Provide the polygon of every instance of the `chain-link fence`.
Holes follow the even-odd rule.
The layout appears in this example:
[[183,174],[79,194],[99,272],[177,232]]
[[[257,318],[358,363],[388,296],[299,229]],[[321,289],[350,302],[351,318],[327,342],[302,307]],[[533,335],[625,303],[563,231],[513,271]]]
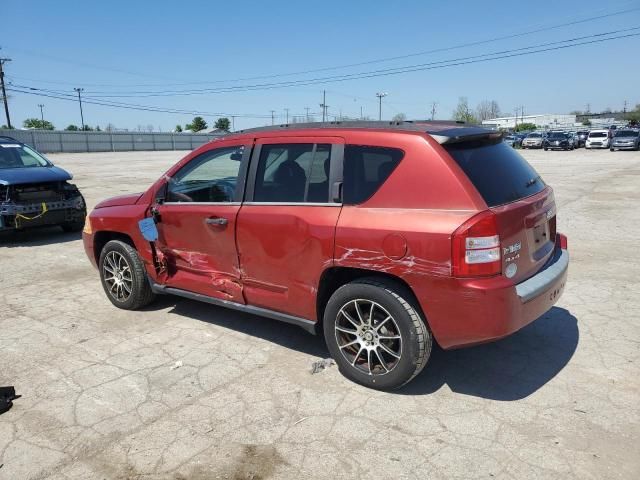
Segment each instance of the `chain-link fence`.
[[0,136],[7,136],[34,147],[35,149],[44,153],[75,152],[135,151],[144,150],[192,150],[213,139],[222,136],[218,134],[196,133],[158,133],[128,132],[103,132],[24,130],[0,130]]

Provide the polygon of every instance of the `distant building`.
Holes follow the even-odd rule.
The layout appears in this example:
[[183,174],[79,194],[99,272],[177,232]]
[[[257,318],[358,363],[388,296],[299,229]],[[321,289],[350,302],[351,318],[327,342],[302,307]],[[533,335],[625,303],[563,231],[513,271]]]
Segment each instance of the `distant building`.
[[531,123],[542,129],[549,129],[569,127],[573,127],[576,122],[576,115],[566,114],[541,114],[537,115],[531,115],[504,117],[490,119],[482,121],[482,124],[488,127],[498,129],[511,129],[515,128],[517,124],[527,123]]

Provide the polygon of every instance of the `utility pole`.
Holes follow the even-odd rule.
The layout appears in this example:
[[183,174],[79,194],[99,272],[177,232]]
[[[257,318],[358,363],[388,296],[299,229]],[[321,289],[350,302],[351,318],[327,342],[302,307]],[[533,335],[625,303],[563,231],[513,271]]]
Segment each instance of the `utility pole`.
[[364,107],[360,106],[360,120],[363,120],[363,108]]
[[85,127],[83,115],[82,103],[81,96],[81,92],[85,89],[81,88],[74,88],[78,95],[79,104],[81,117],[81,130],[84,131]]
[[12,129],[8,105],[8,101],[5,88],[4,75],[3,67],[4,63],[11,61],[11,58],[0,58],[0,82],[2,94],[3,99],[4,103],[5,114],[8,128]]
[[41,117],[41,128],[44,128],[44,123],[43,110],[44,104],[38,104],[39,109],[40,107]]
[[380,92],[376,93],[377,98],[378,96],[379,102],[379,121],[381,121],[382,117],[382,98],[388,95],[388,93],[384,92]]
[[433,101],[431,105],[431,120],[433,121],[435,118],[436,109],[437,105],[437,102]]
[[289,108],[284,108],[286,115],[286,124],[289,124]]
[[232,121],[232,123],[231,127],[232,131],[235,131],[235,117],[233,114],[231,117]]
[[327,113],[328,105],[326,105],[326,90],[323,90],[323,100],[320,106],[322,109],[322,122],[324,123],[327,119]]
[[589,114],[590,112],[590,103],[587,103],[586,105],[586,109],[585,113]]
[[305,107],[306,115],[306,122],[309,122],[309,112],[310,108],[309,107]]
[[274,125],[274,118],[275,110],[270,110],[271,114],[271,125]]
[[626,114],[627,112],[627,100],[624,101],[623,113]]

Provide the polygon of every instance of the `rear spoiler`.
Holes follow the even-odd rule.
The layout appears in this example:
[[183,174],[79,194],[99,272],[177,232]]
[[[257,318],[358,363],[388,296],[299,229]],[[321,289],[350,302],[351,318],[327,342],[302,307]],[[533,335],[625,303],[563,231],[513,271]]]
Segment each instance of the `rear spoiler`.
[[493,141],[497,141],[503,137],[503,133],[499,131],[493,131],[477,127],[468,127],[464,128],[454,128],[445,130],[433,131],[434,132],[426,131],[430,136],[440,144],[450,144],[468,142],[482,140]]

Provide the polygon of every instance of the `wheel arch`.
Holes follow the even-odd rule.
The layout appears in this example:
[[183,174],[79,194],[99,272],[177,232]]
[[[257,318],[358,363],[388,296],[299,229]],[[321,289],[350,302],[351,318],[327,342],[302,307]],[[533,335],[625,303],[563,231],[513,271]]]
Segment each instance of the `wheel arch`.
[[100,257],[102,250],[107,243],[112,240],[119,240],[129,245],[135,249],[136,247],[134,242],[132,238],[128,235],[122,232],[110,231],[104,230],[106,231],[99,231],[94,234],[93,244],[94,248],[94,256],[97,265],[99,263]]
[[429,330],[428,320],[422,309],[421,305],[410,285],[402,278],[388,273],[371,270],[348,267],[339,267],[330,267],[323,271],[319,283],[316,299],[316,310],[318,331],[321,331],[323,322],[325,307],[332,294],[339,288],[344,285],[358,279],[367,278],[380,280],[386,283],[391,283],[404,294],[409,297],[413,307],[417,309]]

